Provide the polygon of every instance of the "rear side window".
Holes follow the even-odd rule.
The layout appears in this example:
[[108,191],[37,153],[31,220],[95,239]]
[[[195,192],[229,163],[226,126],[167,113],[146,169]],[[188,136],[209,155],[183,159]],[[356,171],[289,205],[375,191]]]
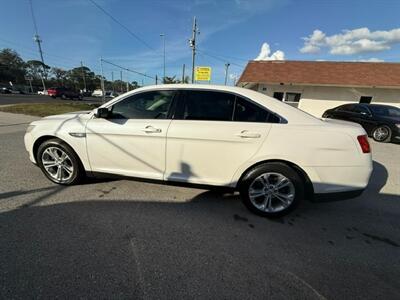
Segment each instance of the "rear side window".
[[183,113],[183,119],[188,120],[199,120],[222,121],[231,121],[233,113],[235,98],[235,96],[227,93],[210,91],[187,91],[185,101]]
[[249,101],[239,97],[236,98],[236,103],[234,115],[234,121],[245,122],[263,122],[278,123],[280,122],[280,118],[259,106]]

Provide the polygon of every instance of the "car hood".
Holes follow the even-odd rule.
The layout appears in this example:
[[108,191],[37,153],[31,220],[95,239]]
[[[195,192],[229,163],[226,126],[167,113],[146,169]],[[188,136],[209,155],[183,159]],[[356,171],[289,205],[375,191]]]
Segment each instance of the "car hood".
[[90,110],[88,111],[83,111],[71,112],[62,114],[46,116],[47,117],[42,118],[42,120],[49,120],[54,119],[63,120],[73,118],[75,118],[90,114],[91,111]]
[[55,128],[62,126],[64,127],[66,125],[75,123],[78,124],[85,124],[90,118],[92,116],[91,111],[78,111],[76,112],[72,112],[63,114],[47,116],[40,119],[31,123],[31,125],[35,125],[36,126],[40,125],[44,125],[50,129],[54,127]]

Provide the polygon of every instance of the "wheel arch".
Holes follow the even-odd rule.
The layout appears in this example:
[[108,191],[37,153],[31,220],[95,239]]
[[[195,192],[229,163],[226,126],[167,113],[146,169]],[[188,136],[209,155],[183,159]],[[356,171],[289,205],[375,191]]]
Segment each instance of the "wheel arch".
[[260,165],[267,163],[282,163],[289,166],[290,167],[297,172],[298,175],[304,180],[305,186],[305,195],[307,198],[312,200],[314,195],[314,190],[313,185],[308,175],[307,174],[301,167],[294,163],[286,160],[280,159],[266,159],[268,160],[263,160],[256,163],[255,163],[247,168],[241,175],[239,179],[236,184],[236,188],[238,188],[245,175],[253,168]]
[[37,158],[38,150],[41,144],[48,140],[55,139],[56,139],[66,144],[74,153],[77,157],[79,161],[80,167],[83,169],[81,170],[85,170],[82,160],[82,159],[79,155],[69,143],[59,137],[50,135],[44,135],[46,136],[42,136],[35,140],[34,144],[33,145],[33,149],[32,149],[34,157],[36,161],[36,163],[38,163]]

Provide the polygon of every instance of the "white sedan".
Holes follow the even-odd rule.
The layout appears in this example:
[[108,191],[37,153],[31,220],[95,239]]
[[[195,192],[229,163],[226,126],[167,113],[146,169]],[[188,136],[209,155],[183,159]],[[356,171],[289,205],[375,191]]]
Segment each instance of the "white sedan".
[[165,181],[173,181],[229,187],[239,190],[244,203],[251,211],[267,217],[280,216],[290,211],[304,198],[328,199],[351,198],[360,195],[367,185],[372,169],[371,153],[366,133],[362,127],[357,124],[342,121],[318,119],[280,101],[251,90],[234,87],[186,84],[182,85],[162,85],[140,88],[117,97],[93,111],[72,113],[46,117],[30,124],[25,136],[25,145],[31,161],[39,166],[47,178],[55,183],[67,185],[76,184],[86,175],[103,173]]

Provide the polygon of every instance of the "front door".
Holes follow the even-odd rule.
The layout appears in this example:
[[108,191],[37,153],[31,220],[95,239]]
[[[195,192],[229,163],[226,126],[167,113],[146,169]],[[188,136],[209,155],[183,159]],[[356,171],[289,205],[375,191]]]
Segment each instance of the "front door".
[[165,154],[166,134],[171,121],[169,116],[169,112],[175,93],[174,91],[152,91],[135,94],[119,101],[110,107],[110,116],[107,118],[98,118],[94,117],[87,124],[86,132],[87,138],[87,148],[89,160],[93,171],[117,174],[121,175],[155,179],[162,179],[165,168]]
[[185,96],[181,100],[174,119],[171,123],[167,136],[167,159],[165,180],[169,180],[216,185],[229,185],[235,172],[241,166],[255,154],[268,134],[271,126],[267,121],[269,113],[257,105],[244,99],[228,93],[211,91],[195,90],[184,92]]

